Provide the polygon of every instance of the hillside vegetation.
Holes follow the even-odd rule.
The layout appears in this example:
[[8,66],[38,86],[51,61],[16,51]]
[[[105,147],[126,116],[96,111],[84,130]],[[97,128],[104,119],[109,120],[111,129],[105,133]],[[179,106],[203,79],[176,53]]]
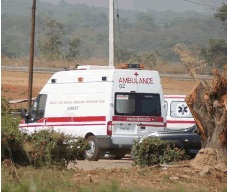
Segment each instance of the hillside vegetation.
[[[150,9],[146,12],[142,12],[130,10],[123,10],[119,10],[120,20],[119,18],[120,25],[118,25],[116,14],[115,18],[116,58],[124,61],[130,59],[133,54],[152,53],[157,55],[163,59],[170,61],[178,61],[178,56],[172,49],[177,43],[181,43],[187,46],[191,46],[196,43],[203,47],[208,46],[210,38],[215,39],[219,38],[227,39],[224,25],[216,20],[213,15],[207,15],[193,11],[189,11],[181,13],[170,11],[160,12]],[[57,5],[44,2],[38,2],[36,11],[35,56],[44,57],[52,50],[51,54],[55,54],[54,58],[49,56],[48,59],[60,59],[64,58],[71,59],[108,58],[108,8],[100,7],[90,7],[85,4],[70,4],[62,1]],[[30,45],[31,10],[32,2],[27,0],[20,1],[12,0],[2,0],[2,53],[8,57],[26,57],[29,55]],[[123,45],[120,46],[119,36]],[[122,58],[120,52],[120,48],[122,48]],[[118,31],[120,26],[120,37]]]

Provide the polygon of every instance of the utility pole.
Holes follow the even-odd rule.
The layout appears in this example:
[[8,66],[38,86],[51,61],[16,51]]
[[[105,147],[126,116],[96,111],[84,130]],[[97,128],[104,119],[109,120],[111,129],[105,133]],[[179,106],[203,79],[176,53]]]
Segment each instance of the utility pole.
[[28,112],[30,112],[31,105],[32,101],[32,92],[33,76],[33,70],[34,54],[34,46],[35,30],[35,14],[36,4],[36,0],[33,0],[32,12],[31,29],[31,42],[30,53],[30,57],[29,74],[29,78],[28,95]]
[[109,66],[114,66],[115,62],[114,61],[114,0],[109,0]]

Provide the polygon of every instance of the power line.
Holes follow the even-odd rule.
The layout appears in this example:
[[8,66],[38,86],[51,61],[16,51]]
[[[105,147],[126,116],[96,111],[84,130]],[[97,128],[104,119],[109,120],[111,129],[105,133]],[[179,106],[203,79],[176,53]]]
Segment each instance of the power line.
[[192,3],[203,6],[206,6],[214,8],[219,8],[219,7],[212,5],[200,3],[195,2],[188,0],[182,0],[184,1]]

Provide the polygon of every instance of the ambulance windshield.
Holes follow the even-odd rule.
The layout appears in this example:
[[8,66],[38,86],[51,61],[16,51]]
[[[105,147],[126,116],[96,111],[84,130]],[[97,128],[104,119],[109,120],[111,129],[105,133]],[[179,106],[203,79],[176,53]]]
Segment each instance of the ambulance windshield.
[[116,93],[115,96],[115,115],[137,116],[161,116],[161,111],[160,96],[159,94],[137,93]]

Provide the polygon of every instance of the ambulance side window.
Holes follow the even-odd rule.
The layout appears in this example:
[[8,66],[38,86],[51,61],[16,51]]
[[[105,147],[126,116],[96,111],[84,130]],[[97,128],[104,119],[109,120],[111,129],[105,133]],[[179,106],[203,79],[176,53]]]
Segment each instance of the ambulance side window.
[[34,102],[33,107],[32,105],[31,118],[31,122],[37,121],[38,120],[44,117],[45,109],[46,105],[47,95],[45,94],[40,94]]
[[170,105],[170,113],[171,117],[176,118],[193,118],[192,114],[191,113],[189,108],[185,102],[179,101],[172,101]]

